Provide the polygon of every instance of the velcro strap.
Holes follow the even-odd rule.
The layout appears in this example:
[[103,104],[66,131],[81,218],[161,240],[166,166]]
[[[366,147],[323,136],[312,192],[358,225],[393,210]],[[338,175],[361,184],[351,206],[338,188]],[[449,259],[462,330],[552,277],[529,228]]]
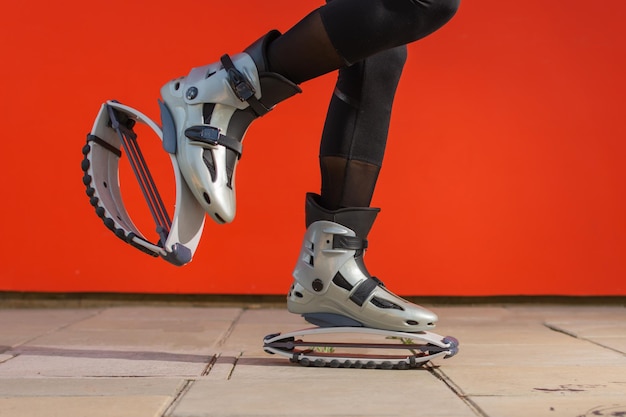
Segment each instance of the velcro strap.
[[345,249],[356,250],[367,249],[368,243],[367,239],[362,239],[358,237],[345,236],[334,234],[333,237],[333,249]]
[[349,299],[361,307],[363,305],[371,293],[380,285],[380,280],[370,277],[359,284],[355,291],[351,295]]
[[236,153],[240,159],[243,148],[242,143],[237,140],[221,134],[218,128],[210,126],[197,125],[199,126],[193,126],[185,130],[185,136],[190,139],[196,141],[206,143],[210,145],[221,145]]
[[256,90],[252,84],[235,66],[231,58],[227,54],[222,56],[220,60],[228,74],[229,83],[234,93],[240,100],[248,103],[257,116],[262,116],[271,111],[263,105],[255,96]]

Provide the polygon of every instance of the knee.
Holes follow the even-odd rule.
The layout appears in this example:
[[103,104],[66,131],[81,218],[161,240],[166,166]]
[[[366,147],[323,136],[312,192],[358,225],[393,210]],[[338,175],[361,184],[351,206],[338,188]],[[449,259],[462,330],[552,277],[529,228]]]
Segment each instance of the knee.
[[[413,6],[413,10],[410,15],[414,22],[414,40],[419,39],[437,30],[447,23],[456,13],[460,4],[460,0],[408,0]],[[399,0],[386,0],[392,2]]]
[[428,8],[435,21],[433,23],[439,27],[443,26],[447,22],[455,15],[460,5],[460,0],[410,0],[416,5],[420,4]]
[[457,12],[460,5],[460,0],[436,0],[436,3],[440,12],[444,17],[446,22],[452,18]]

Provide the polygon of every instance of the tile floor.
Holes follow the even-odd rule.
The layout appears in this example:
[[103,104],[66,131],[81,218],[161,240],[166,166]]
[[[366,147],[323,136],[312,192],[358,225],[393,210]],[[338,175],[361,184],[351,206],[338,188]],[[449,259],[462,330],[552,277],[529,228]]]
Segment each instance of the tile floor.
[[264,352],[261,344],[264,335],[310,327],[300,318],[281,308],[149,306],[74,308],[0,308],[0,417],[120,417],[333,416],[522,417],[561,417],[626,416],[626,310],[625,306],[513,305],[441,306],[432,308],[441,316],[437,333],[455,336],[461,341],[461,352],[451,359],[439,360],[425,368],[401,371],[353,369],[305,368]]

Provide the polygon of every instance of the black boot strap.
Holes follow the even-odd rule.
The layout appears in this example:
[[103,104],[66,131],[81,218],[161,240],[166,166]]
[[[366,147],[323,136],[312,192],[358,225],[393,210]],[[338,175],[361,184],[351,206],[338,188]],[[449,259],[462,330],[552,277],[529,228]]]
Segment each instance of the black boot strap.
[[248,103],[257,116],[262,116],[268,113],[271,110],[267,108],[255,97],[256,90],[249,80],[236,68],[231,58],[227,55],[223,55],[220,60],[228,74],[229,82],[232,89],[235,94],[240,100]]
[[351,295],[349,299],[361,307],[365,303],[369,296],[381,283],[378,279],[371,277],[364,281],[359,284],[355,291]]
[[367,249],[368,245],[367,239],[362,239],[358,237],[345,236],[341,235],[333,235],[333,249],[363,250]]
[[238,158],[240,158],[242,154],[243,146],[241,142],[233,138],[227,136],[220,133],[219,129],[215,127],[206,125],[199,125],[197,126],[193,126],[185,130],[185,136],[194,141],[205,143],[211,145],[221,145],[231,150],[236,153]]

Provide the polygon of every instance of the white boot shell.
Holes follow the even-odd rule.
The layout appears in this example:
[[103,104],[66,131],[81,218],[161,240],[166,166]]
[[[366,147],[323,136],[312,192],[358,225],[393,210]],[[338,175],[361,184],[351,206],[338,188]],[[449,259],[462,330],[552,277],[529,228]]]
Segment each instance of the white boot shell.
[[[234,219],[236,208],[234,168],[237,161],[232,162],[233,172],[229,174],[226,169],[228,152],[224,146],[205,142],[195,141],[184,134],[187,129],[196,126],[210,126],[222,135],[226,135],[230,121],[235,111],[245,109],[250,106],[246,101],[242,101],[233,91],[229,83],[229,77],[221,62],[215,63],[192,69],[188,76],[173,80],[164,85],[161,90],[162,99],[172,116],[176,131],[176,156],[182,174],[196,198],[209,215],[218,223],[229,223]],[[247,54],[243,53],[231,57],[235,66],[255,89],[255,98],[261,99],[259,76],[253,59]],[[205,103],[213,103],[214,107],[210,120],[204,120],[203,107]],[[210,171],[205,162],[204,158],[210,158],[215,172]]]
[[[330,317],[330,325],[345,325],[343,318],[354,325],[380,329],[407,332],[418,332],[433,329],[438,318],[434,313],[399,297],[392,293],[368,274],[362,263],[355,258],[356,250],[342,248],[332,244],[336,236],[356,237],[355,232],[348,228],[333,222],[323,220],[311,223],[305,234],[301,251],[293,274],[294,281],[287,299],[289,312],[300,314],[313,323],[318,324],[318,317]],[[336,319],[340,320],[335,324],[331,323]]]

